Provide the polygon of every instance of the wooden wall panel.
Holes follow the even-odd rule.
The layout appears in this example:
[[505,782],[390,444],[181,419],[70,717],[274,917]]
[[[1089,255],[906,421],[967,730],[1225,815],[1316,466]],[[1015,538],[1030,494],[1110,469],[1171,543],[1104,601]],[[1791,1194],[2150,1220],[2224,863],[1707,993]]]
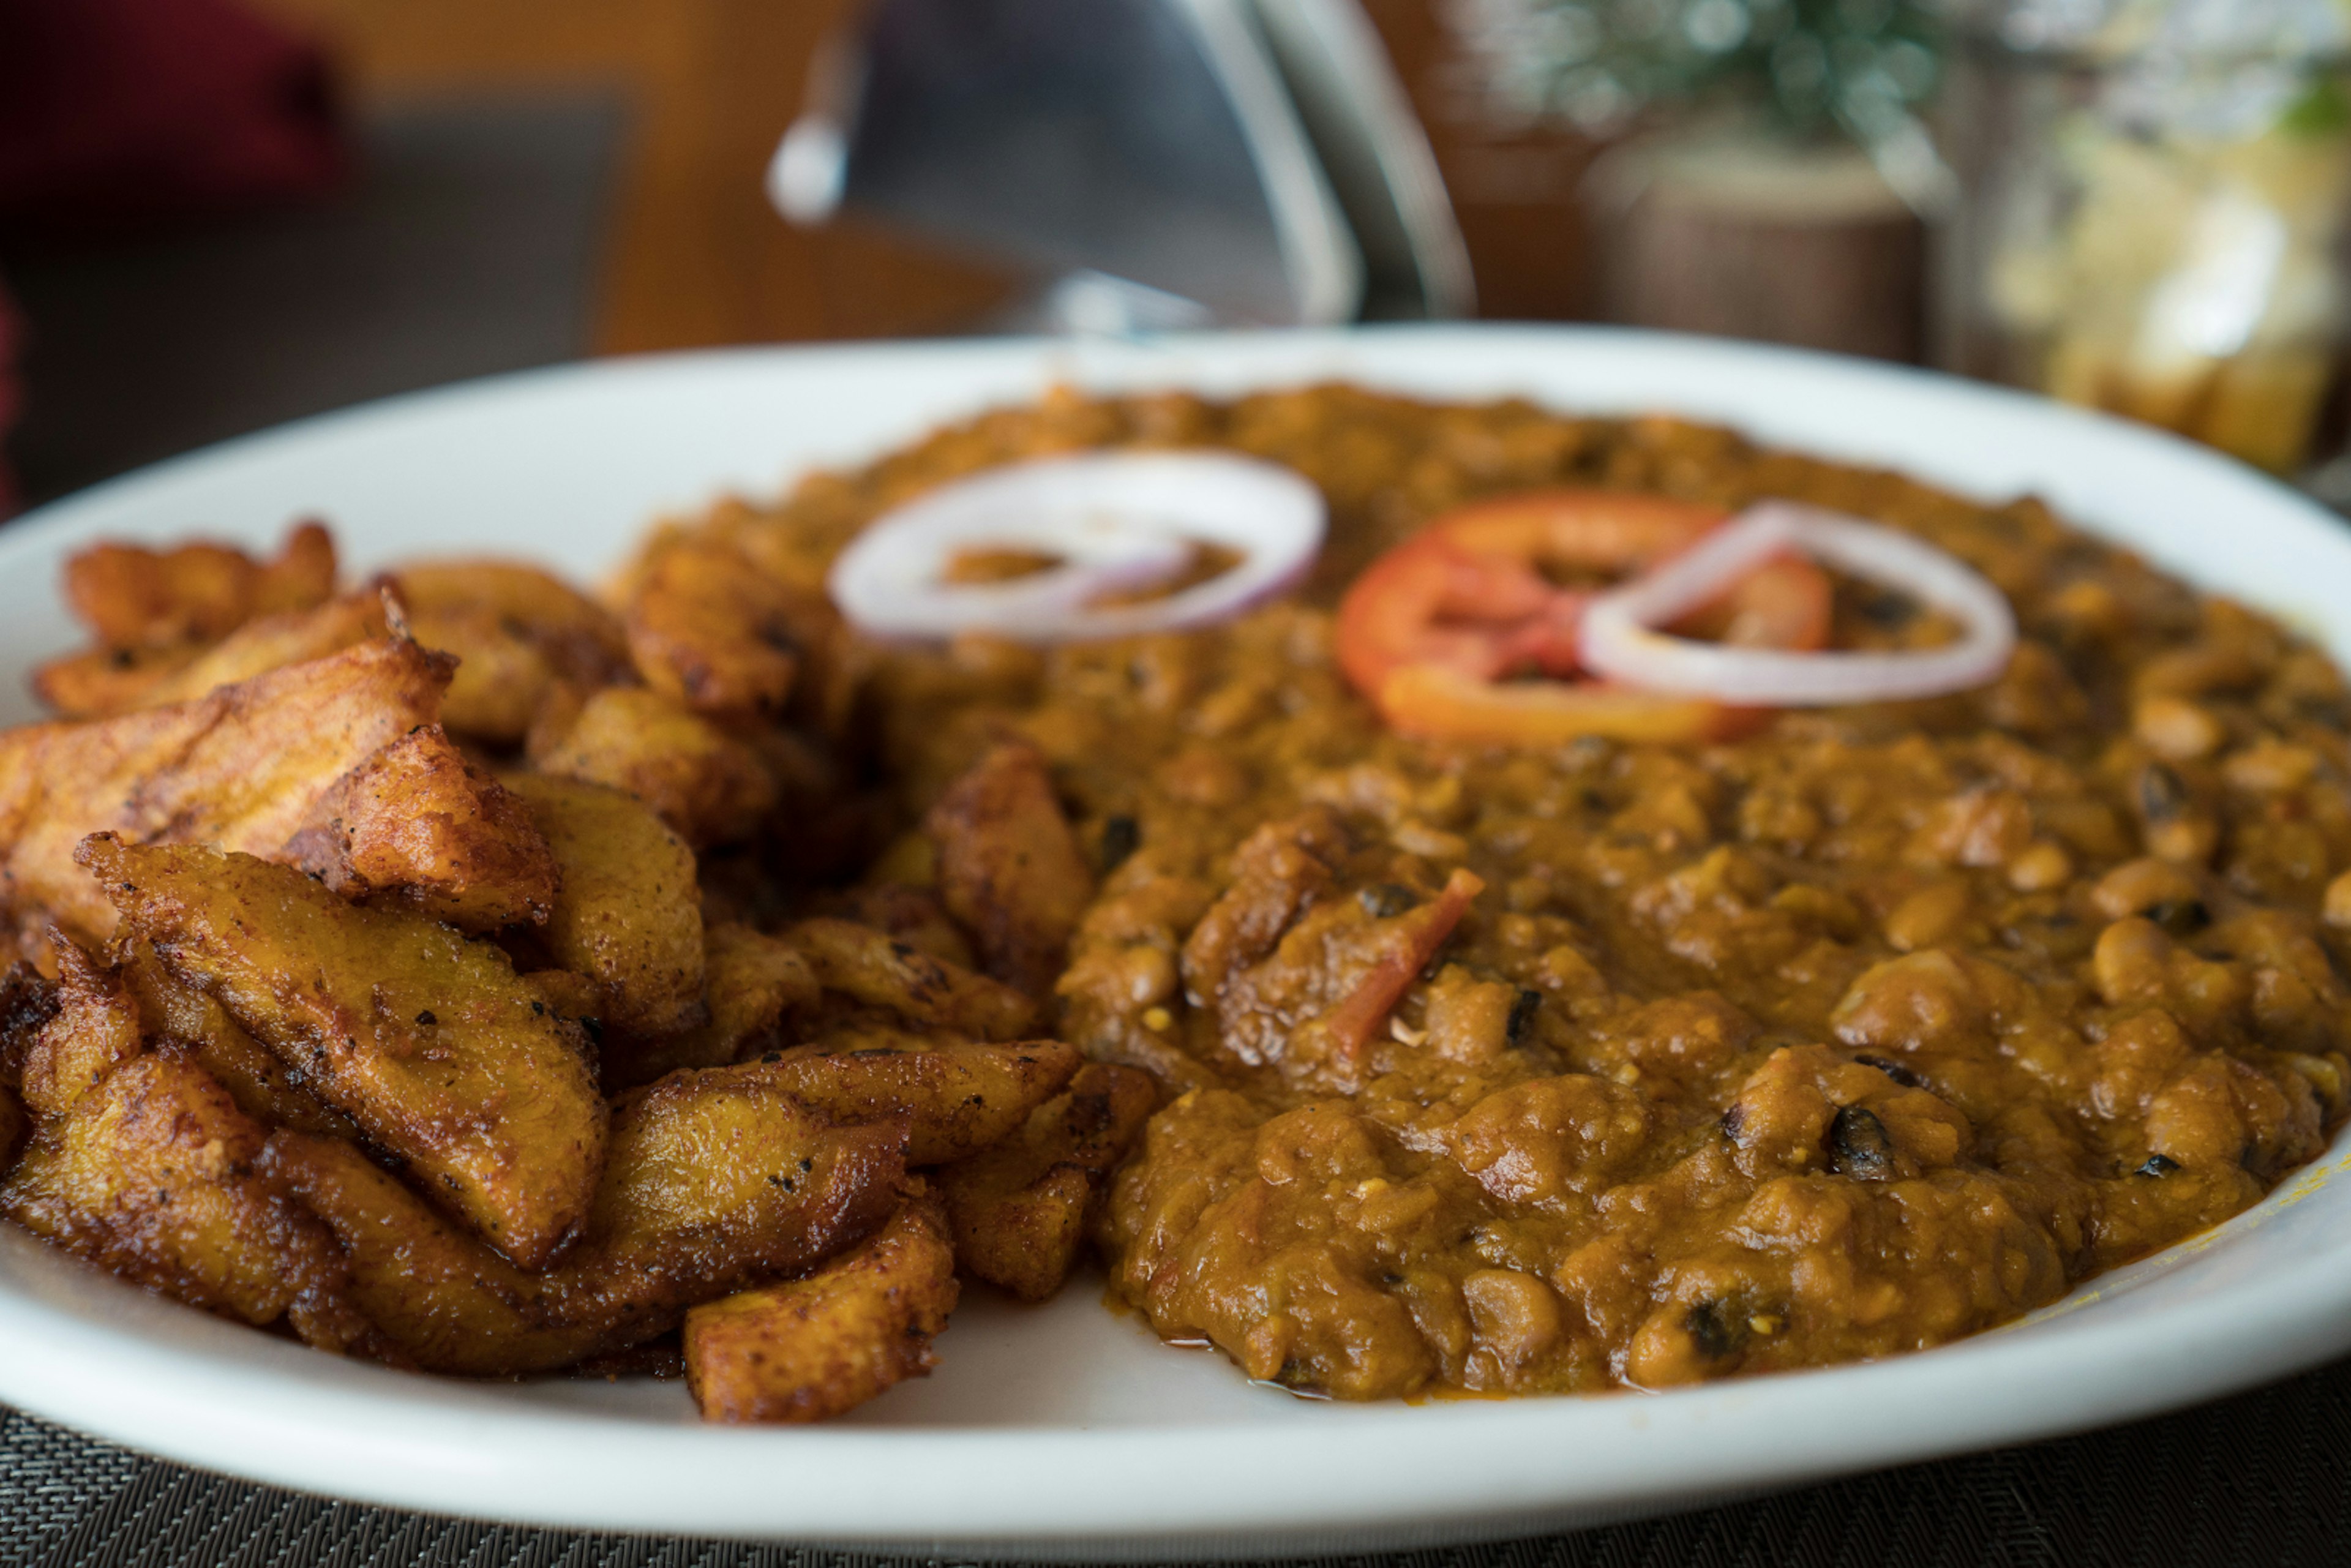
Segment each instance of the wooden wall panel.
[[598,346],[612,352],[749,341],[951,331],[969,325],[1008,295],[1005,279],[893,238],[843,228],[809,234],[790,229],[766,204],[760,182],[768,155],[799,105],[811,50],[853,0],[260,0],[263,5],[327,37],[360,99],[594,84],[622,92],[632,113],[605,266]]
[[1481,316],[1491,319],[1549,319],[1588,315],[1593,293],[1585,262],[1586,246],[1577,192],[1596,149],[1571,132],[1546,129],[1503,132],[1483,123],[1448,84],[1449,49],[1437,13],[1443,0],[1363,0],[1405,80],[1429,137],[1472,259]]

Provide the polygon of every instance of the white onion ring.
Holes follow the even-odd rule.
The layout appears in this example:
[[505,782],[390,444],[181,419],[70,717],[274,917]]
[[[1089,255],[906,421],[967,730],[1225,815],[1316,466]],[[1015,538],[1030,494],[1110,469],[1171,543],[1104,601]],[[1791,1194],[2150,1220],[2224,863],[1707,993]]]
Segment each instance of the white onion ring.
[[[878,518],[843,550],[828,576],[834,603],[860,629],[884,637],[936,639],[979,630],[1037,644],[1134,635],[1221,620],[1291,586],[1309,570],[1322,542],[1326,513],[1320,491],[1292,470],[1225,453],[1119,452],[1040,460],[995,470],[932,492]],[[977,549],[1033,549],[1062,558],[1055,567],[999,583],[949,583],[943,571],[957,552]],[[1234,549],[1244,559],[1226,572],[1159,599],[1114,606],[1094,602],[1108,595],[1144,589],[1180,573],[1201,542]]]
[[[1634,581],[1593,598],[1583,611],[1579,635],[1580,659],[1596,674],[1649,689],[1701,696],[1743,706],[1827,706],[1922,697],[1980,686],[2002,674],[2017,643],[2016,620],[2005,596],[1972,568],[1914,536],[1820,508],[1775,500],[1750,507],[1683,553]],[[1915,652],[1796,652],[1710,643],[1673,637],[1654,630],[1701,606],[1775,555],[1794,549],[1856,576],[1907,593],[1960,621],[1963,635],[1948,646]]]

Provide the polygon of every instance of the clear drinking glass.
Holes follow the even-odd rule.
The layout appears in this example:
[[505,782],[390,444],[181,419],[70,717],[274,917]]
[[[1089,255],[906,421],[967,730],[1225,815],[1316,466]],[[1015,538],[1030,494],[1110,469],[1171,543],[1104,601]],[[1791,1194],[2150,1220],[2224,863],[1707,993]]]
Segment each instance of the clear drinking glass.
[[2347,15],[2339,5],[2007,5],[1965,16],[1949,60],[1938,135],[1961,195],[1938,242],[1937,350],[1948,367],[2145,420],[2203,441],[2276,474],[2307,478],[2343,449],[2345,351],[2351,312],[2346,262],[2351,219],[2351,61],[2342,42]]

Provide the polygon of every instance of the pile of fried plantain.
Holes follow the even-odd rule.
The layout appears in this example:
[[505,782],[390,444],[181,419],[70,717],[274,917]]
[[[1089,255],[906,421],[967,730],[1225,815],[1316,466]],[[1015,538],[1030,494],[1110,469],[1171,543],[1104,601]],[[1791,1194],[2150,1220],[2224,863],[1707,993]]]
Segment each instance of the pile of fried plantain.
[[64,591],[93,642],[34,675],[57,719],[0,733],[0,912],[16,961],[0,980],[0,1216],[128,1281],[327,1350],[426,1372],[479,1377],[677,1366],[711,1419],[761,1422],[823,1419],[930,1369],[964,1275],[1034,1300],[1053,1293],[1076,1261],[1109,1175],[1158,1102],[1154,1081],[1050,1037],[1050,984],[1092,880],[1034,748],[999,745],[942,794],[924,823],[936,890],[854,871],[907,858],[859,747],[856,648],[820,592],[718,535],[661,538],[608,605],[525,562],[419,561],[339,593],[333,540],[310,522],[266,561],[221,544],[95,546],[68,563]]

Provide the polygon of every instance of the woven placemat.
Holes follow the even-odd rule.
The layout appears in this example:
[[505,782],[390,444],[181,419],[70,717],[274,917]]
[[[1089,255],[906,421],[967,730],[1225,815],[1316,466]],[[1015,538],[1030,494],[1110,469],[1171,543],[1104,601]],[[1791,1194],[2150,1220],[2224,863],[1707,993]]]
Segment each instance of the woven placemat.
[[[1553,1538],[1351,1561],[1416,1568],[1985,1568],[2063,1563],[2066,1568],[2351,1563],[2351,1360],[2219,1403],[2099,1433],[1877,1473],[1724,1507]],[[448,1520],[264,1489],[131,1455],[18,1413],[0,1418],[0,1564],[9,1568],[873,1568],[913,1561],[766,1544],[587,1534]]]

